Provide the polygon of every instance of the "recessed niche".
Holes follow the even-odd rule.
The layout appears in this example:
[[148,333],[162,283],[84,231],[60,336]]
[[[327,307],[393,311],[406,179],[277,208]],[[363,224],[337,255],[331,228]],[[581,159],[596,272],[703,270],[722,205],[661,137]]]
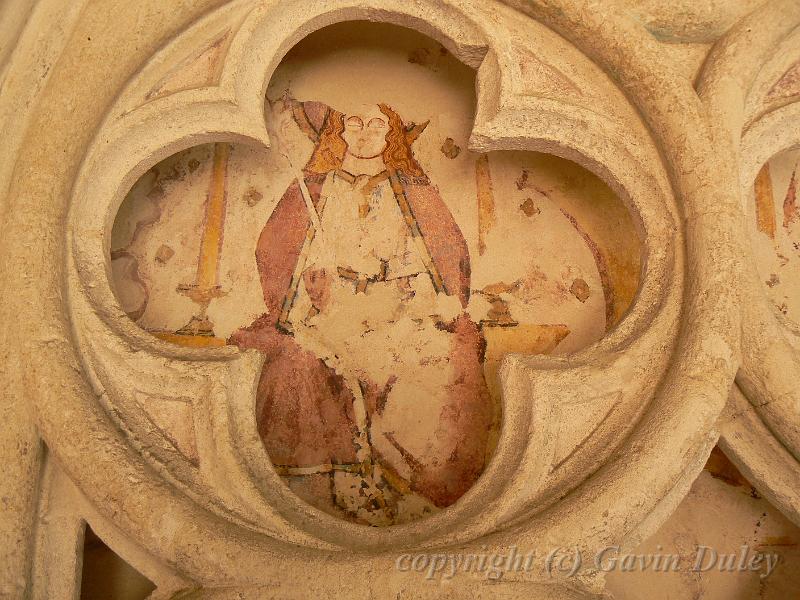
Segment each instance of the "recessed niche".
[[83,549],[80,600],[143,600],[150,597],[156,586],[107,546],[87,524],[86,524]]
[[800,156],[800,149],[793,149],[779,153],[767,162],[759,172],[752,188],[749,224],[758,272],[769,298],[779,312],[796,327],[800,327],[800,207],[797,196]]
[[346,23],[315,32],[290,51],[272,77],[265,104],[271,149],[219,143],[190,148],[156,165],[134,186],[120,209],[113,229],[111,260],[115,290],[124,309],[142,328],[175,344],[210,347],[230,344],[266,355],[255,400],[255,421],[267,452],[285,483],[307,502],[344,519],[375,526],[409,522],[451,505],[475,483],[493,453],[501,419],[498,368],[506,353],[571,354],[599,340],[624,317],[639,287],[641,243],[628,208],[598,177],[571,161],[535,152],[474,153],[467,148],[475,111],[474,74],[439,44],[413,31],[378,24]]

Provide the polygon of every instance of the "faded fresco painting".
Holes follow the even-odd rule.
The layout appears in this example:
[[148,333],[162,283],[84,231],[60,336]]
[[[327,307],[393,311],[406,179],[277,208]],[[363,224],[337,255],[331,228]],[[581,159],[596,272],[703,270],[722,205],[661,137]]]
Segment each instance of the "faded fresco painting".
[[768,295],[779,312],[790,322],[800,328],[800,208],[797,197],[798,181],[800,174],[800,150],[795,149],[780,153],[765,164],[759,173],[753,187],[753,199],[751,206],[752,239],[759,273],[766,287]]
[[[270,85],[265,108],[272,146],[266,149],[220,143],[191,148],[158,164],[136,184],[121,208],[113,230],[111,255],[115,289],[123,307],[142,328],[171,343],[205,347],[229,344],[264,355],[253,411],[265,450],[286,484],[306,502],[343,519],[376,526],[409,522],[452,505],[476,482],[492,455],[502,418],[497,370],[507,352],[571,354],[600,339],[623,318],[639,285],[640,245],[634,222],[623,203],[597,178],[575,164],[552,156],[523,152],[476,154],[467,149],[474,108],[473,74],[442,47],[416,34],[393,38],[392,47],[369,40],[352,41],[343,28],[339,45],[308,38],[288,55]],[[368,85],[341,61],[343,52],[373,74]]]
[[[393,518],[392,489],[410,490],[437,507],[449,506],[469,488],[483,469],[493,412],[481,365],[484,343],[477,325],[465,311],[470,295],[470,258],[462,232],[412,153],[412,145],[425,126],[408,124],[387,104],[364,106],[355,114],[345,114],[322,103],[286,100],[298,125],[316,144],[300,180],[293,183],[275,208],[258,241],[256,257],[268,313],[230,338],[241,347],[262,350],[268,357],[259,386],[257,412],[264,441],[279,473],[299,477],[289,483],[304,497],[342,481],[354,493],[332,495],[345,510],[366,520]],[[396,482],[393,488],[381,485],[381,480]]]

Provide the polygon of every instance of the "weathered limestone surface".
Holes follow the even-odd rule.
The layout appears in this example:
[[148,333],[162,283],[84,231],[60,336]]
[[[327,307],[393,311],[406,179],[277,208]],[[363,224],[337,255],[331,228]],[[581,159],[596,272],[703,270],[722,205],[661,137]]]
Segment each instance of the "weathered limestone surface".
[[[800,270],[800,212],[796,197],[800,132],[800,5],[794,0],[645,3],[559,0],[286,0],[139,0],[10,0],[0,7],[0,261],[3,382],[0,437],[0,597],[78,598],[86,526],[156,588],[150,598],[381,597],[627,598],[660,580],[655,574],[627,580],[588,561],[553,567],[553,554],[589,557],[613,545],[630,553],[670,537],[700,544],[726,536],[686,525],[708,503],[742,529],[759,510],[781,518],[753,551],[794,543],[800,520]],[[429,578],[405,558],[496,553],[513,546],[538,557],[531,569],[508,569],[497,582],[481,571]],[[679,576],[664,589],[716,598],[737,590],[730,580]],[[752,488],[760,504],[748,505],[716,480]],[[360,263],[324,262],[352,251],[364,247]],[[778,597],[797,583],[788,576],[769,588]],[[378,223],[354,244],[342,243],[367,222]],[[742,574],[737,589],[754,594],[754,584]],[[536,265],[513,270],[533,255]]]

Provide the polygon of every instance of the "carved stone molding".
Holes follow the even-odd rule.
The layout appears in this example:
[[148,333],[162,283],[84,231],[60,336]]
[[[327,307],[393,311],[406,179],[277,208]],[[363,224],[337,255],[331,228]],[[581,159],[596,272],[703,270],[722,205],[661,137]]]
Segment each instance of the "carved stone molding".
[[[55,591],[52,581],[76,570],[75,553],[87,521],[157,586],[152,598],[183,597],[438,597],[441,589],[395,567],[399,553],[482,552],[488,547],[574,548],[588,556],[614,543],[628,549],[658,529],[684,497],[717,441],[758,488],[797,524],[800,445],[797,380],[800,329],[770,304],[749,243],[748,197],[761,167],[779,152],[800,146],[797,64],[800,59],[800,9],[790,0],[740,6],[721,2],[678,23],[686,9],[552,0],[466,0],[196,1],[168,10],[159,2],[41,0],[1,74],[0,117],[10,140],[0,156],[5,236],[1,237],[6,385],[3,413],[15,427],[0,436],[0,454],[15,465],[7,477],[13,524],[0,528],[6,547],[0,581],[12,597],[75,597],[75,583]],[[255,409],[265,354],[224,344],[203,348],[177,345],[149,334],[129,316],[113,286],[112,231],[120,208],[136,183],[166,159],[202,144],[234,144],[265,157],[279,145],[265,101],[271,80],[290,50],[306,37],[333,24],[357,21],[394,24],[426,35],[475,73],[476,106],[466,151],[486,156],[509,151],[538,152],[571,161],[603,181],[628,210],[641,246],[638,290],[628,310],[606,308],[606,334],[573,354],[507,354],[499,370],[501,420],[493,455],[478,479],[458,500],[423,519],[377,528],[334,517],[304,501],[287,487],[265,448]],[[587,563],[575,573],[509,572],[497,586],[467,576],[449,581],[450,596],[589,598],[604,595],[604,572]],[[666,42],[709,52],[695,83]],[[34,77],[25,49],[37,45],[43,31],[49,31],[45,73]]]
[[800,133],[797,127],[797,86],[792,88],[787,77],[800,59],[797,48],[800,13],[795,4],[777,4],[762,8],[743,20],[719,42],[706,64],[700,89],[719,132],[719,139],[730,145],[731,155],[738,157],[738,172],[731,173],[731,184],[738,183],[746,219],[743,248],[742,279],[744,283],[741,303],[743,316],[742,363],[731,398],[731,414],[725,419],[720,442],[736,463],[785,514],[795,522],[799,520],[797,492],[798,480],[798,394],[795,383],[798,375],[798,327],[784,316],[767,296],[768,282],[761,281],[754,237],[761,236],[749,205],[755,182],[765,164],[782,151],[796,148],[800,142]]

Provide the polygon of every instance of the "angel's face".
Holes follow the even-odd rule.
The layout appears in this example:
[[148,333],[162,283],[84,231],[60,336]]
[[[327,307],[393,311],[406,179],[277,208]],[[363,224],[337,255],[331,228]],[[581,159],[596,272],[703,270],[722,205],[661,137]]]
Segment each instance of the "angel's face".
[[388,119],[376,105],[365,105],[355,113],[345,115],[344,120],[345,127],[342,136],[348,147],[347,153],[359,159],[369,159],[378,157],[382,154],[387,144],[386,138],[389,128]]

